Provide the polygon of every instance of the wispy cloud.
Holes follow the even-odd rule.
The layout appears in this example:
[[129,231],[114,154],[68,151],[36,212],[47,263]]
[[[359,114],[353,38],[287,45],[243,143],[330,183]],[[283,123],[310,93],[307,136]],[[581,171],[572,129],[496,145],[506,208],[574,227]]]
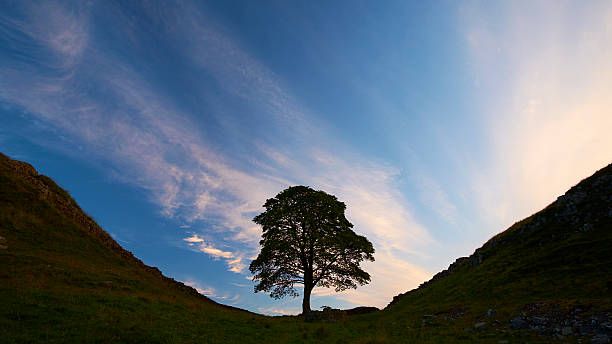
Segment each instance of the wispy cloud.
[[305,116],[305,109],[297,103],[296,99],[286,92],[280,79],[268,68],[241,48],[239,44],[225,32],[223,27],[218,24],[198,7],[186,2],[176,13],[182,20],[174,22],[176,29],[185,34],[180,37],[187,42],[182,46],[186,48],[185,55],[190,57],[196,67],[204,69],[214,77],[226,91],[262,108],[267,116],[273,115],[277,121],[281,122],[284,129],[305,135],[313,133],[312,119]]
[[612,16],[612,5],[606,2],[576,3],[514,3],[502,4],[505,24],[502,28],[494,26],[486,6],[465,6],[466,41],[473,66],[474,80],[481,86],[479,94],[484,121],[488,130],[489,157],[479,171],[473,171],[473,185],[484,216],[491,215],[490,223],[496,223],[495,230],[543,207],[579,180],[612,161],[612,137],[608,133],[612,125],[612,96],[612,31],[610,27]]
[[216,289],[212,287],[207,286],[194,279],[187,279],[181,282],[195,289],[199,293],[212,299],[216,301],[224,303],[233,305],[237,304],[241,300],[241,296],[236,293],[224,292],[220,292]]
[[183,239],[185,241],[191,246],[197,247],[198,251],[205,253],[215,259],[224,259],[228,266],[230,271],[237,273],[242,273],[246,267],[243,261],[243,257],[237,255],[233,252],[221,250],[210,243],[205,241],[203,238],[195,234],[191,236]]
[[274,316],[294,315],[302,313],[300,308],[290,307],[285,308],[281,307],[261,307],[257,309],[260,313],[267,315]]
[[[392,167],[365,161],[357,158],[350,159],[340,158],[317,149],[313,150],[307,155],[303,155],[299,161],[291,158],[287,154],[267,146],[263,151],[272,159],[280,159],[283,163],[276,165],[283,171],[278,174],[290,175],[300,183],[324,190],[335,195],[347,204],[347,218],[355,224],[355,230],[361,234],[365,234],[373,243],[376,249],[375,262],[366,264],[366,270],[372,274],[372,283],[368,286],[338,294],[343,299],[354,304],[384,306],[389,302],[392,296],[417,286],[432,274],[408,261],[413,257],[423,255],[425,247],[433,242],[428,232],[413,216],[397,187],[398,170]],[[329,291],[317,290],[314,295],[328,295]]]
[[420,172],[413,175],[413,178],[419,190],[419,193],[422,203],[428,205],[442,218],[451,223],[455,223],[459,217],[457,208],[453,202],[451,202],[447,193],[439,183],[425,172]]
[[[222,157],[208,149],[207,145],[196,131],[187,114],[181,111],[163,95],[156,91],[127,65],[110,55],[96,52],[86,55],[89,62],[95,64],[97,73],[92,74],[76,68],[67,79],[63,74],[59,76],[49,76],[34,67],[23,66],[17,71],[11,68],[1,68],[2,82],[0,90],[3,101],[21,108],[87,147],[89,152],[114,165],[122,173],[116,175],[124,181],[136,184],[150,191],[166,216],[182,218],[190,223],[205,218],[229,238],[247,242],[257,240],[259,232],[248,216],[242,215],[258,208],[268,193],[261,190],[270,184],[228,165]],[[53,16],[59,11],[50,11],[49,17],[41,17],[38,31],[63,21]],[[82,79],[107,91],[104,96],[92,95],[81,84]],[[232,260],[231,269],[237,270],[241,263],[236,255]],[[244,195],[248,193],[252,197],[258,197],[256,203],[249,203]],[[44,42],[44,37],[30,36],[34,43]],[[80,22],[88,19],[83,14],[74,20]],[[66,21],[66,30],[72,28],[71,21]],[[22,30],[22,26],[13,26],[14,31]],[[59,70],[69,70],[63,65]]]
[[38,44],[30,47],[30,51],[24,53],[31,53],[43,48],[50,58],[44,62],[51,63],[46,66],[66,69],[74,66],[80,59],[88,45],[89,37],[88,19],[90,4],[80,3],[69,5],[56,2],[35,3],[22,2],[17,5],[19,17],[6,14],[0,14],[0,23],[6,29],[5,34],[12,34],[12,38],[19,40],[19,35],[24,35]]
[[[208,25],[196,10],[176,13],[185,21],[170,23],[176,36],[187,37],[192,43],[184,54],[200,69],[215,76],[229,93],[244,99],[264,113],[274,114],[267,121],[280,132],[288,129],[296,138],[279,148],[256,137],[248,138],[253,146],[251,159],[220,153],[197,129],[195,114],[186,110],[140,75],[132,66],[110,53],[95,48],[95,42],[87,31],[88,13],[71,13],[73,20],[63,21],[64,11],[51,11],[36,24],[40,32],[55,26],[60,35],[68,31],[65,45],[51,42],[44,35],[28,34],[34,43],[48,44],[62,54],[65,61],[59,68],[70,72],[68,76],[49,76],[32,67],[2,68],[1,100],[19,107],[85,146],[86,150],[120,171],[117,175],[122,181],[135,184],[149,191],[165,216],[178,218],[190,227],[185,242],[212,258],[224,260],[231,272],[244,272],[247,257],[255,255],[261,230],[251,220],[265,201],[290,184],[304,184],[333,193],[348,204],[348,217],[355,223],[357,231],[372,239],[376,248],[376,263],[368,266],[374,281],[365,291],[348,292],[342,295],[350,302],[383,306],[397,293],[418,285],[429,273],[406,262],[409,257],[421,254],[424,246],[431,242],[428,232],[415,218],[397,188],[398,169],[381,162],[372,162],[351,152],[319,123],[314,123],[304,109],[284,90],[278,78],[243,50],[231,37]],[[93,70],[79,69],[79,60],[95,66]],[[94,96],[87,87],[105,90]],[[24,31],[25,26],[13,26],[14,30]]]
[[186,280],[181,282],[184,283],[184,284],[193,288],[199,293],[205,296],[213,298],[217,296],[216,291],[214,288],[204,286],[194,280]]

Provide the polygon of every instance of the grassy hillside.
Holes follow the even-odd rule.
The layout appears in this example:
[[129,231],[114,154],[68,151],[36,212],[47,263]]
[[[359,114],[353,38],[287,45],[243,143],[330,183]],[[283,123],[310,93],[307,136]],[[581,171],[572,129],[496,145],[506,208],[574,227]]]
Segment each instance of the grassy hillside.
[[147,266],[121,247],[89,217],[84,214],[73,199],[50,179],[37,173],[30,165],[0,156],[0,343],[48,342],[53,343],[386,343],[492,342],[548,342],[562,335],[565,340],[588,339],[606,334],[608,322],[612,331],[612,164],[581,183],[544,210],[516,224],[492,239],[470,257],[458,259],[451,267],[417,289],[398,296],[385,310],[370,314],[348,317],[341,313],[334,314],[333,321],[306,323],[295,317],[269,318],[218,304],[200,295],[192,289],[164,276],[156,269]]
[[49,178],[38,174],[32,166],[0,156],[0,343],[44,342],[149,343],[200,342],[221,343],[225,342],[244,343],[269,342],[274,339],[287,342],[296,336],[293,326],[272,324],[272,319],[218,304],[200,295],[193,289],[163,276],[158,270],[147,266],[123,249],[89,217],[83,212],[69,195]]
[[[543,210],[521,221],[494,237],[468,257],[460,258],[448,268],[417,289],[395,297],[382,315],[385,319],[406,319],[415,326],[436,329],[446,326],[449,331],[481,332],[486,337],[494,338],[521,335],[543,340],[555,338],[575,339],[579,337],[589,338],[612,334],[612,167],[611,164],[580,183]],[[510,334],[511,329],[519,330]]]

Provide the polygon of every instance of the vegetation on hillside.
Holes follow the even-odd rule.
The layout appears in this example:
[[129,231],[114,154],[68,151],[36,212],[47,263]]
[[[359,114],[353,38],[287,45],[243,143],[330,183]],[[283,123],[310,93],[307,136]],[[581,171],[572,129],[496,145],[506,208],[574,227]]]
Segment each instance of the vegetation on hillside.
[[31,166],[0,155],[0,333],[1,343],[117,343],[354,343],[525,342],[548,342],[561,336],[571,342],[580,338],[605,340],[612,313],[612,164],[601,170],[575,187],[544,210],[518,223],[492,239],[470,257],[463,258],[419,288],[397,297],[384,311],[348,317],[345,312],[328,310],[324,321],[306,323],[295,317],[267,317],[220,305],[198,294],[192,289],[161,275],[157,269],[148,267],[122,248],[88,216],[83,212],[69,195],[49,178],[39,175]]

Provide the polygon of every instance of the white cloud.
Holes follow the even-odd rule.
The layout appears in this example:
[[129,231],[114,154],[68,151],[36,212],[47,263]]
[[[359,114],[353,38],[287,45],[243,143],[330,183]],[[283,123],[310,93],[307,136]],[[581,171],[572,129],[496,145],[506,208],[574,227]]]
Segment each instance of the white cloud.
[[[365,263],[365,270],[371,273],[372,284],[338,294],[338,297],[356,305],[372,305],[383,308],[395,295],[415,287],[431,276],[429,272],[409,262],[411,256],[421,256],[428,245],[432,244],[432,239],[425,228],[413,217],[397,187],[398,171],[394,168],[358,159],[339,158],[318,149],[313,150],[307,155],[302,155],[300,161],[289,158],[287,154],[267,146],[263,151],[273,157],[283,156],[282,174],[290,175],[298,182],[335,195],[347,205],[347,217],[355,226],[355,231],[372,241],[376,250],[374,263]],[[332,295],[331,290],[316,289],[313,296]]]
[[433,178],[423,172],[414,175],[415,182],[419,189],[419,192],[422,203],[427,205],[441,217],[450,223],[456,223],[456,219],[458,218],[458,211],[455,205],[450,201],[449,197],[440,184]]
[[[88,29],[89,4],[81,3],[73,4],[69,6],[64,4],[52,2],[37,3],[37,4],[23,2],[17,4],[16,8],[21,15],[22,18],[10,17],[6,14],[0,14],[0,21],[5,27],[9,27],[29,37],[48,50],[55,58],[46,62],[52,62],[49,66],[63,69],[72,67],[79,62],[83,53],[88,46],[89,36]],[[53,84],[46,87],[53,88]]]
[[212,299],[219,302],[235,305],[242,299],[239,294],[227,292],[221,292],[216,289],[212,287],[206,286],[198,281],[194,279],[187,279],[181,282],[195,289],[199,293]]
[[312,118],[305,119],[305,111],[289,93],[284,90],[281,80],[269,69],[242,49],[224,30],[216,21],[197,7],[185,2],[177,14],[182,19],[175,24],[177,30],[183,33],[182,37],[187,43],[183,45],[186,49],[185,55],[191,58],[194,64],[210,73],[226,91],[260,107],[264,108],[267,115],[273,114],[276,120],[282,122],[286,130],[298,132],[303,135],[311,133],[318,127],[312,125]]
[[189,280],[182,281],[184,284],[193,288],[201,294],[205,296],[213,298],[217,297],[216,291],[215,289],[210,287],[206,287],[202,285],[198,282],[194,280],[189,279]]
[[[233,260],[227,262],[230,264],[234,263],[237,261],[233,259],[233,252],[223,251],[209,244],[204,244],[203,242],[202,246],[200,246],[199,250],[215,258],[220,258],[231,259]],[[238,262],[240,261],[239,259]]]
[[229,259],[227,262],[230,268],[230,271],[237,273],[243,273],[246,267],[246,263],[245,265],[242,257],[236,257],[232,259]]
[[231,284],[231,285],[242,288],[247,287],[251,288],[253,286],[251,285],[244,284],[242,283],[237,283],[233,282],[229,284]]
[[[123,181],[135,184],[149,191],[165,216],[178,218],[188,224],[194,233],[184,241],[210,257],[224,260],[231,272],[242,273],[246,269],[245,257],[253,257],[261,231],[251,220],[253,215],[261,211],[264,202],[285,187],[297,183],[310,185],[336,195],[348,205],[348,218],[356,224],[356,230],[372,240],[377,250],[376,263],[368,265],[373,281],[366,292],[346,292],[342,297],[353,303],[383,306],[397,293],[418,285],[429,274],[403,260],[410,256],[422,254],[423,248],[432,241],[426,230],[414,217],[397,187],[398,170],[394,167],[368,161],[351,153],[319,124],[308,123],[306,113],[282,88],[276,77],[244,52],[228,37],[205,26],[207,22],[188,16],[183,34],[196,36],[190,55],[202,67],[224,82],[225,88],[275,115],[272,125],[294,131],[298,139],[283,146],[284,151],[258,141],[253,143],[258,156],[252,156],[250,162],[217,153],[197,130],[191,116],[142,78],[128,65],[101,51],[87,55],[88,63],[96,65],[96,73],[82,74],[78,69],[68,77],[45,77],[33,70],[0,69],[2,80],[0,95],[3,100],[18,106],[86,146],[88,150],[115,168]],[[67,39],[64,47],[58,46],[59,52],[66,51],[65,60],[72,64],[86,53],[78,42]],[[85,91],[79,82],[82,78],[106,91],[105,98],[97,98]],[[68,21],[58,32],[74,28]],[[34,39],[45,41],[44,37],[32,35]],[[85,21],[88,17],[81,15],[77,21]],[[41,22],[41,31],[47,25],[56,25]]]
[[243,261],[243,257],[240,255],[230,251],[225,251],[220,249],[216,247],[211,243],[204,240],[201,236],[195,234],[191,236],[183,239],[186,242],[191,246],[196,247],[198,251],[202,252],[210,256],[214,259],[224,259],[226,262],[230,271],[237,273],[242,273],[246,266]]
[[610,25],[612,17],[612,5],[607,2],[573,3],[509,3],[504,9],[506,25],[500,30],[494,30],[488,11],[470,5],[464,11],[467,27],[468,49],[473,65],[474,76],[481,83],[482,115],[488,129],[489,157],[479,171],[474,171],[472,184],[483,216],[489,216],[493,230],[497,230],[544,207],[571,186],[612,161],[612,136],[608,133],[612,127],[612,31]]
[[285,308],[281,307],[261,307],[257,309],[261,313],[266,315],[275,316],[292,315],[296,315],[301,313],[301,308],[289,307]]

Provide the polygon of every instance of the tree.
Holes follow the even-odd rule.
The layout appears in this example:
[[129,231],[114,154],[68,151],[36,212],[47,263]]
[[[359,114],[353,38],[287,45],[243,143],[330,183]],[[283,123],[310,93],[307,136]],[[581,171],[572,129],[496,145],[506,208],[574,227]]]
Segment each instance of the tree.
[[303,299],[302,308],[304,316],[310,312],[310,297],[314,286],[333,287],[337,292],[366,284],[370,281],[370,275],[359,266],[363,260],[374,261],[374,249],[372,244],[366,237],[358,235],[352,230],[353,225],[345,218],[346,205],[334,196],[305,186],[293,186],[284,190],[273,198],[267,200],[264,205],[266,210],[252,220],[263,227],[260,252],[249,268],[254,275],[253,280],[259,282],[255,287],[255,292],[270,292],[270,296],[276,299],[289,295],[295,297],[299,295],[295,288],[296,284],[303,284]]

